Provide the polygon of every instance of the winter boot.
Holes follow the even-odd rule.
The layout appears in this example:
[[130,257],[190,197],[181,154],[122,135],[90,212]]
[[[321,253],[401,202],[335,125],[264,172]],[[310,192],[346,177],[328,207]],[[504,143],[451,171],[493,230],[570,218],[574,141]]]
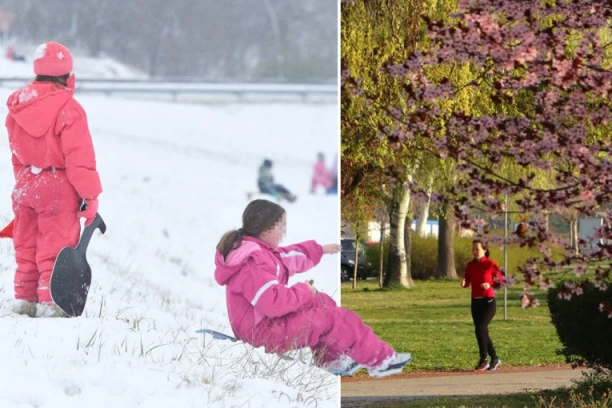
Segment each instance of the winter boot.
[[283,198],[289,202],[292,203],[296,201],[297,197],[297,196],[294,195],[289,193],[285,193],[287,194],[283,194],[282,197]]
[[38,304],[36,308],[36,316],[44,318],[56,318],[67,317],[67,315],[56,305],[52,303],[47,303],[43,304]]
[[31,317],[36,317],[37,303],[28,301],[23,299],[17,299],[13,301],[11,307],[11,311],[17,314],[24,315]]

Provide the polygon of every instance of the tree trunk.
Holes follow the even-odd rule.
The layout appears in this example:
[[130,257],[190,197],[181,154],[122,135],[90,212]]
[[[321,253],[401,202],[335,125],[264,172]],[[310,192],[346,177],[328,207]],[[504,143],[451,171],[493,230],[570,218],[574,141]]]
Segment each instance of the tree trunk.
[[573,220],[570,219],[569,222],[569,246],[572,248],[574,248],[574,244],[575,240],[574,235]]
[[404,245],[406,256],[406,282],[408,282],[409,286],[414,286],[414,282],[411,275],[411,254],[412,232],[413,234],[412,228],[413,216],[411,212],[409,212],[406,218],[404,229]]
[[570,229],[571,245],[574,250],[577,256],[580,252],[578,243],[579,241],[578,220],[579,219],[572,219],[570,223]]
[[69,36],[76,36],[78,32],[79,20],[79,2],[75,2],[72,4],[71,13],[71,22],[70,27]]
[[443,214],[439,220],[438,245],[438,258],[436,274],[437,277],[457,278],[458,277],[455,266],[454,247],[454,215],[452,206],[447,205]]
[[[88,36],[88,46],[89,52],[92,57],[99,57],[102,49],[102,37],[101,30],[103,29],[103,25],[99,21],[102,17],[102,12],[99,7],[94,7],[94,11],[91,17],[92,19],[90,29],[86,31]],[[88,10],[82,10],[86,12]]]
[[431,176],[428,181],[428,185],[426,193],[427,195],[425,199],[421,203],[417,220],[416,233],[421,237],[426,236],[428,232],[427,227],[428,216],[430,207],[432,191],[433,182],[433,178]]
[[384,239],[385,225],[385,221],[384,216],[382,219],[381,217],[380,230],[380,241],[379,245],[380,249],[379,260],[379,287],[383,287],[383,282],[384,260]]
[[410,191],[406,189],[400,184],[393,189],[391,202],[389,211],[390,227],[390,244],[387,265],[387,273],[386,273],[383,286],[388,287],[392,285],[400,285],[409,288],[411,284],[407,279],[406,255],[404,237],[404,227],[410,200]]
[[156,46],[149,50],[148,57],[148,74],[153,77],[157,76],[158,70],[158,65],[157,63],[159,52]]
[[357,276],[358,272],[359,262],[359,252],[358,237],[356,233],[355,235],[355,250],[354,259],[353,276],[352,289],[356,289]]

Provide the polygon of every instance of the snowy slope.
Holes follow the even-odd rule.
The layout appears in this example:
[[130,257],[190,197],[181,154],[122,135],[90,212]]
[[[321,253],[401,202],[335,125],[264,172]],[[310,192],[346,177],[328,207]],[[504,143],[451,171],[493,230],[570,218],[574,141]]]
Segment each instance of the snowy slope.
[[[71,50],[73,54],[74,68],[74,72],[77,78],[98,79],[109,79],[113,78],[122,79],[147,79],[146,74],[111,58],[97,58],[82,56],[78,50]],[[34,52],[37,46],[30,45],[24,46],[18,45],[14,47],[16,54],[23,56],[26,61],[11,61],[5,58],[7,45],[0,45],[0,77],[9,78],[33,78],[34,76],[32,65]]]
[[[298,362],[290,363],[240,344],[226,344],[195,333],[198,328],[207,327],[231,333],[226,313],[224,289],[213,280],[215,246],[223,232],[241,226],[241,214],[247,203],[245,192],[255,190],[257,167],[265,156],[275,161],[275,178],[299,195],[296,203],[284,205],[288,213],[287,244],[313,238],[322,243],[339,242],[339,197],[308,193],[311,167],[319,150],[326,153],[329,165],[338,150],[338,118],[336,105],[314,105],[234,104],[197,106],[76,95],[87,112],[104,189],[100,199],[100,212],[108,226],[105,236],[96,231],[87,254],[94,276],[85,315],[76,319],[32,319],[11,314],[8,309],[13,293],[14,254],[11,241],[0,239],[0,357],[5,369],[0,370],[0,407],[105,407],[300,406],[337,407],[339,399],[339,381],[335,376]],[[326,256],[318,267],[296,277],[295,282],[314,278],[316,287],[339,300],[338,255]],[[0,152],[6,158],[0,169],[0,224],[5,225],[12,216],[10,197],[13,179],[5,127],[1,127]],[[10,91],[0,88],[0,99],[6,100]],[[4,118],[7,109],[2,105],[0,113]]]

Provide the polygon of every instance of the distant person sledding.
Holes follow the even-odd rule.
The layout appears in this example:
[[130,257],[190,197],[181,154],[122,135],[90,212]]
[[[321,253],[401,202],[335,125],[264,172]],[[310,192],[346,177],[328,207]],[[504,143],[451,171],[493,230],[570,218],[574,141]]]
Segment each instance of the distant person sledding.
[[25,62],[25,57],[22,55],[16,53],[13,46],[9,45],[6,49],[6,52],[5,57],[10,60],[12,61],[16,61]]
[[[269,159],[265,159],[259,168],[258,173],[258,185],[260,193],[273,196],[277,201],[286,200],[289,202],[294,202],[298,198],[282,185],[275,183],[272,171],[273,162]],[[251,200],[251,193],[248,193],[248,199]]]

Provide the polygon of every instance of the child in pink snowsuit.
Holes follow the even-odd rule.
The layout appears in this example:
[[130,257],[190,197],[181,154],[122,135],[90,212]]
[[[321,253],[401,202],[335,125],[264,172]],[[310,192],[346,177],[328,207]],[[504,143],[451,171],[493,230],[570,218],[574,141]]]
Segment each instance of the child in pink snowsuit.
[[319,292],[308,282],[287,286],[290,276],[310,269],[320,262],[321,256],[339,252],[340,246],[336,244],[320,245],[313,240],[284,247],[277,246],[285,233],[286,217],[284,209],[277,204],[266,200],[253,200],[244,210],[242,228],[226,233],[217,245],[215,279],[221,285],[226,286],[227,306],[231,326],[236,337],[256,347],[264,346],[267,353],[284,353],[292,349],[308,347],[312,349],[317,365],[354,373],[363,367],[368,368],[371,376],[384,376],[401,372],[404,365],[410,361],[410,354],[399,354],[377,337],[355,312],[337,306],[334,300],[326,294]]
[[324,187],[327,192],[332,186],[332,176],[330,172],[327,168],[325,164],[325,157],[323,153],[318,153],[317,157],[317,161],[313,167],[313,172],[311,180],[311,193],[315,193],[318,186],[320,185]]
[[84,110],[74,98],[75,86],[74,76],[70,76],[73,66],[72,56],[67,48],[57,42],[47,42],[37,48],[34,61],[35,81],[9,96],[7,106],[9,111],[6,121],[16,183],[12,195],[12,201],[15,218],[12,232],[17,266],[14,282],[15,294],[14,312],[31,316],[48,317],[62,316],[61,310],[54,305],[49,290],[49,280],[58,252],[65,246],[76,246],[80,236],[80,217],[86,218],[86,226],[93,221],[98,209],[98,196],[102,191],[99,175],[96,169],[95,153]]

